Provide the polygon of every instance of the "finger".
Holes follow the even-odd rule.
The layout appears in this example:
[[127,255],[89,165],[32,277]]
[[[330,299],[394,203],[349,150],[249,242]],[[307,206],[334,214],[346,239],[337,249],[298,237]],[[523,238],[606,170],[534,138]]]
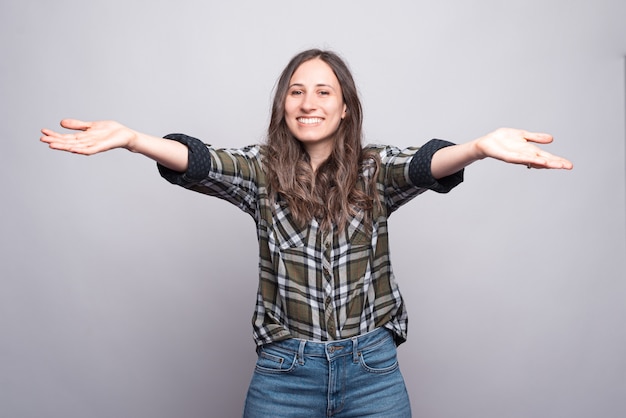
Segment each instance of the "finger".
[[40,141],[48,144],[49,148],[59,150],[84,154],[83,149],[85,149],[87,141],[78,138],[78,134],[71,133],[69,134],[61,134],[48,129],[42,129],[43,136],[40,139]]
[[567,159],[545,152],[541,152],[543,153],[538,154],[536,158],[528,160],[526,164],[530,168],[562,169],[572,170],[573,166],[573,163]]
[[573,169],[573,163],[565,158],[558,156],[542,150],[538,155],[542,158],[545,159],[546,163],[549,168],[554,168]]
[[40,141],[50,144],[53,143],[62,142],[66,142],[67,140],[63,138],[63,135],[58,133],[57,132],[46,129],[42,129],[43,136],[40,137]]
[[88,155],[94,154],[98,152],[97,148],[92,146],[87,141],[73,140],[59,140],[48,142],[49,148],[56,150],[60,150],[77,154]]
[[60,123],[61,126],[67,129],[77,130],[81,130],[83,131],[88,129],[92,126],[92,122],[83,121],[75,119],[63,119]]
[[78,134],[71,133],[63,134],[52,131],[51,130],[43,129],[42,132],[45,135],[40,139],[44,142],[55,142],[74,143],[80,140]]
[[61,134],[59,134],[56,132],[49,129],[43,128],[45,129],[41,129],[41,133],[45,136],[41,138],[43,139],[44,137],[48,137],[52,138],[57,137]]
[[564,169],[571,170],[573,167],[573,163],[570,161],[566,159],[562,158],[557,158],[555,159],[547,160],[545,166],[545,168],[557,169]]
[[526,164],[527,168],[540,169],[561,169],[570,170],[573,168],[573,164],[567,160],[565,161],[554,161],[539,163],[532,163]]

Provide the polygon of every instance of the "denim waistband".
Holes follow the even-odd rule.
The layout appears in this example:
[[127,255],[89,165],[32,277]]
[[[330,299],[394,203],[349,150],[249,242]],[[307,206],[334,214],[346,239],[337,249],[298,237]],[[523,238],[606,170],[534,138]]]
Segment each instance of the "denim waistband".
[[294,338],[275,342],[268,344],[273,348],[293,353],[297,353],[299,358],[308,357],[326,357],[329,361],[334,358],[346,355],[351,355],[356,358],[359,351],[372,347],[383,342],[387,339],[393,339],[391,331],[385,328],[378,328],[370,332],[346,339],[336,340],[321,342],[307,340]]

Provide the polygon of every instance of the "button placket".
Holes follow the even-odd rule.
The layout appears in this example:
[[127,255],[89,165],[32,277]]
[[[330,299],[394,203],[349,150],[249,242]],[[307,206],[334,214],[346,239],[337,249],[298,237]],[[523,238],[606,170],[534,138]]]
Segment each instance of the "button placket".
[[323,246],[322,267],[322,271],[325,282],[324,292],[325,291],[324,309],[326,328],[329,338],[333,339],[336,338],[336,328],[333,301],[334,292],[332,267],[331,260],[332,238],[333,237],[332,233],[324,232],[323,235]]

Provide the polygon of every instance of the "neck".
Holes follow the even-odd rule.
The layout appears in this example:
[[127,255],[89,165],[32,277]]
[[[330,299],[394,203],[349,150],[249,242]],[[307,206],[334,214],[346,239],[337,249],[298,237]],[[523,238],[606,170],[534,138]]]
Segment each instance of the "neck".
[[330,147],[320,144],[317,146],[305,146],[305,150],[309,156],[311,166],[314,172],[316,172],[319,166],[327,160],[331,154],[332,149]]

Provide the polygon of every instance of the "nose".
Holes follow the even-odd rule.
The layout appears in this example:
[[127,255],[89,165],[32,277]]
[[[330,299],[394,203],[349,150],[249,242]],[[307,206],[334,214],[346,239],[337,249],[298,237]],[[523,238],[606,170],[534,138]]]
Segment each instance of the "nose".
[[303,96],[301,104],[301,109],[305,112],[310,112],[316,109],[316,103],[315,96],[307,93],[306,92]]

